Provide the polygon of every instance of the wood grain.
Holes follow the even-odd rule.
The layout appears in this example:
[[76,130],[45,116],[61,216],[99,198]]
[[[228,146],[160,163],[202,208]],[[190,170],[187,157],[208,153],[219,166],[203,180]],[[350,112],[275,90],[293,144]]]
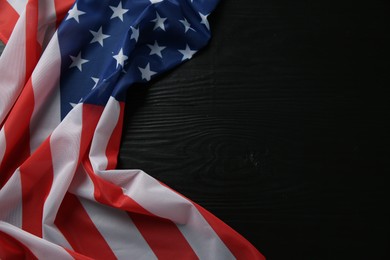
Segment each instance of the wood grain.
[[384,259],[388,254],[388,214],[386,210],[387,198],[389,143],[387,122],[389,118],[389,103],[386,89],[389,81],[384,50],[389,46],[389,20],[385,12],[389,4],[379,1],[372,2],[369,6],[334,6],[324,3],[287,3],[246,0],[242,1],[223,1],[211,19],[213,38],[209,46],[190,61],[147,86],[136,86],[129,91],[119,164],[120,168],[140,168],[202,205],[240,232],[270,259]]

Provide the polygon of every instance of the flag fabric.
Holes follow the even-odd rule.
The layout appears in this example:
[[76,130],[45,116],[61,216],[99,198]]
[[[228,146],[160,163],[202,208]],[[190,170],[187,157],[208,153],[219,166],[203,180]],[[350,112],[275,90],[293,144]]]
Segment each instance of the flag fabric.
[[0,259],[23,257],[37,259],[264,259],[262,255],[244,238],[206,210],[140,170],[116,170],[124,110],[126,90],[136,83],[143,83],[189,59],[210,40],[210,29],[207,17],[217,5],[218,0],[76,0],[0,0],[0,38],[6,45],[0,61]]

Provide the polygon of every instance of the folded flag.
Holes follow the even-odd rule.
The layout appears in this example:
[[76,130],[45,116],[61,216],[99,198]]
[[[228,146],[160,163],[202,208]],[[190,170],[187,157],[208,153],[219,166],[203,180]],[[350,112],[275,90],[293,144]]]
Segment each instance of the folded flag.
[[0,38],[7,44],[0,61],[0,260],[15,257],[46,259],[263,259],[262,255],[244,238],[206,210],[140,170],[115,170],[119,148],[127,89],[136,83],[143,83],[189,59],[210,40],[210,29],[207,17],[217,5],[218,0],[76,0],[0,0]]

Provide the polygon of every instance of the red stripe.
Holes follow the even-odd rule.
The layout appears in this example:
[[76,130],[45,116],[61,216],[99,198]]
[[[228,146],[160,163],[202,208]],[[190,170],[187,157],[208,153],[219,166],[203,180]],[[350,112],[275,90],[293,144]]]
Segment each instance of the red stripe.
[[26,246],[19,241],[13,237],[1,231],[0,232],[0,259],[16,259],[38,259]]
[[37,63],[41,53],[41,47],[38,42],[37,38],[38,28],[38,0],[28,0],[26,7],[26,64],[26,80],[31,76],[31,74]]
[[3,187],[14,172],[30,154],[30,131],[29,126],[34,106],[34,98],[31,80],[27,82],[27,83],[22,93],[8,116],[7,120],[4,125],[4,130],[6,141],[6,150],[2,161],[0,165],[0,188]]
[[86,256],[97,259],[116,259],[116,258],[109,246],[92,221],[76,196],[69,193],[67,193],[64,198],[56,218],[55,223],[66,239],[75,251]]
[[124,102],[119,102],[120,108],[120,112],[117,124],[111,136],[107,145],[106,154],[106,155],[108,162],[107,166],[107,170],[115,169],[117,164],[117,160],[120,146],[121,137],[123,125],[124,110],[125,104]]
[[76,252],[75,251],[64,248],[74,259],[79,260],[92,260],[94,259],[89,257]]
[[68,11],[75,1],[76,0],[54,0],[56,12],[56,27],[58,27],[61,22],[64,18]]
[[144,208],[131,198],[123,194],[122,189],[114,184],[103,179],[96,175],[93,171],[92,166],[87,156],[83,161],[83,166],[94,185],[94,196],[97,201],[101,203],[109,206],[127,211],[145,215],[153,216],[151,213],[144,209]]
[[11,5],[5,0],[0,0],[0,13],[1,11],[0,20],[0,40],[4,42],[5,43],[7,43],[19,17],[19,15]]
[[51,189],[53,178],[53,167],[49,139],[47,139],[38,149],[20,168],[20,172],[22,187],[22,199],[23,203],[22,218],[22,226],[23,230],[27,231],[39,237],[42,237],[42,227],[43,209],[45,201]]
[[89,149],[93,136],[95,129],[104,109],[104,107],[103,106],[88,104],[83,104],[82,120],[83,124],[82,127],[82,131],[80,140],[79,163],[80,163],[82,159]]
[[199,259],[185,238],[175,224],[171,221],[161,218],[144,215],[129,213],[129,215],[140,232],[159,260],[160,259]]

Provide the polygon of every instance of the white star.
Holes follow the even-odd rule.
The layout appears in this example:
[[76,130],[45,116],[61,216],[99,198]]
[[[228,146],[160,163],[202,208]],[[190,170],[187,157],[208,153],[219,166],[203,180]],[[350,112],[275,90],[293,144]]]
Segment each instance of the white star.
[[152,20],[152,22],[155,22],[155,25],[153,30],[157,30],[155,29],[160,28],[164,31],[165,31],[164,21],[168,18],[164,18],[160,17],[158,13],[156,11],[156,19]]
[[114,60],[115,58],[117,62],[116,68],[117,67],[120,65],[121,65],[123,69],[124,63],[128,58],[129,57],[123,54],[123,49],[121,48],[118,54],[113,56]]
[[153,4],[158,3],[164,1],[162,0],[151,0],[149,1]]
[[66,20],[72,19],[72,18],[76,20],[79,24],[79,16],[83,15],[84,13],[85,15],[85,12],[78,10],[77,5],[76,3],[68,12],[68,16],[67,16]]
[[117,17],[122,21],[123,21],[123,14],[124,14],[130,10],[128,9],[123,9],[122,6],[122,2],[119,2],[118,6],[116,7],[112,6],[108,6],[112,9],[113,13],[111,17],[112,20],[114,18]]
[[107,35],[103,34],[102,29],[102,27],[100,27],[100,29],[96,32],[95,32],[91,30],[90,31],[93,35],[94,38],[92,39],[90,43],[98,42],[103,48],[103,40],[111,36],[109,35]]
[[194,31],[195,31],[192,27],[191,29],[191,25],[184,17],[184,20],[179,20],[185,27],[185,33],[190,29]]
[[139,35],[139,29],[137,29],[131,26],[130,29],[132,30],[132,34],[130,38],[131,39],[135,39],[136,43],[138,41]]
[[205,25],[208,30],[210,30],[209,23],[207,19],[207,18],[209,15],[210,14],[204,15],[203,14],[199,12],[199,14],[201,18],[202,21],[200,22]]
[[147,46],[151,49],[150,54],[151,55],[155,54],[159,56],[161,59],[162,57],[161,51],[165,49],[167,47],[163,46],[159,46],[156,40],[154,44],[154,45],[147,44],[149,45]]
[[183,56],[182,61],[186,60],[187,59],[191,59],[192,57],[196,52],[195,50],[191,50],[188,45],[186,45],[186,49],[182,50],[177,50],[181,53],[182,53]]
[[150,64],[148,63],[145,68],[138,67],[142,75],[141,74],[142,79],[146,79],[148,81],[152,78],[150,77],[156,74],[156,72],[150,70]]
[[98,84],[99,78],[91,77],[91,78],[94,82],[95,83],[93,87],[92,86],[92,90],[96,88],[97,84]]
[[82,66],[83,64],[88,62],[90,60],[82,59],[81,56],[81,52],[78,52],[80,53],[76,56],[78,57],[70,56],[70,57],[72,60],[72,62],[69,68],[76,67],[81,71],[82,71]]

